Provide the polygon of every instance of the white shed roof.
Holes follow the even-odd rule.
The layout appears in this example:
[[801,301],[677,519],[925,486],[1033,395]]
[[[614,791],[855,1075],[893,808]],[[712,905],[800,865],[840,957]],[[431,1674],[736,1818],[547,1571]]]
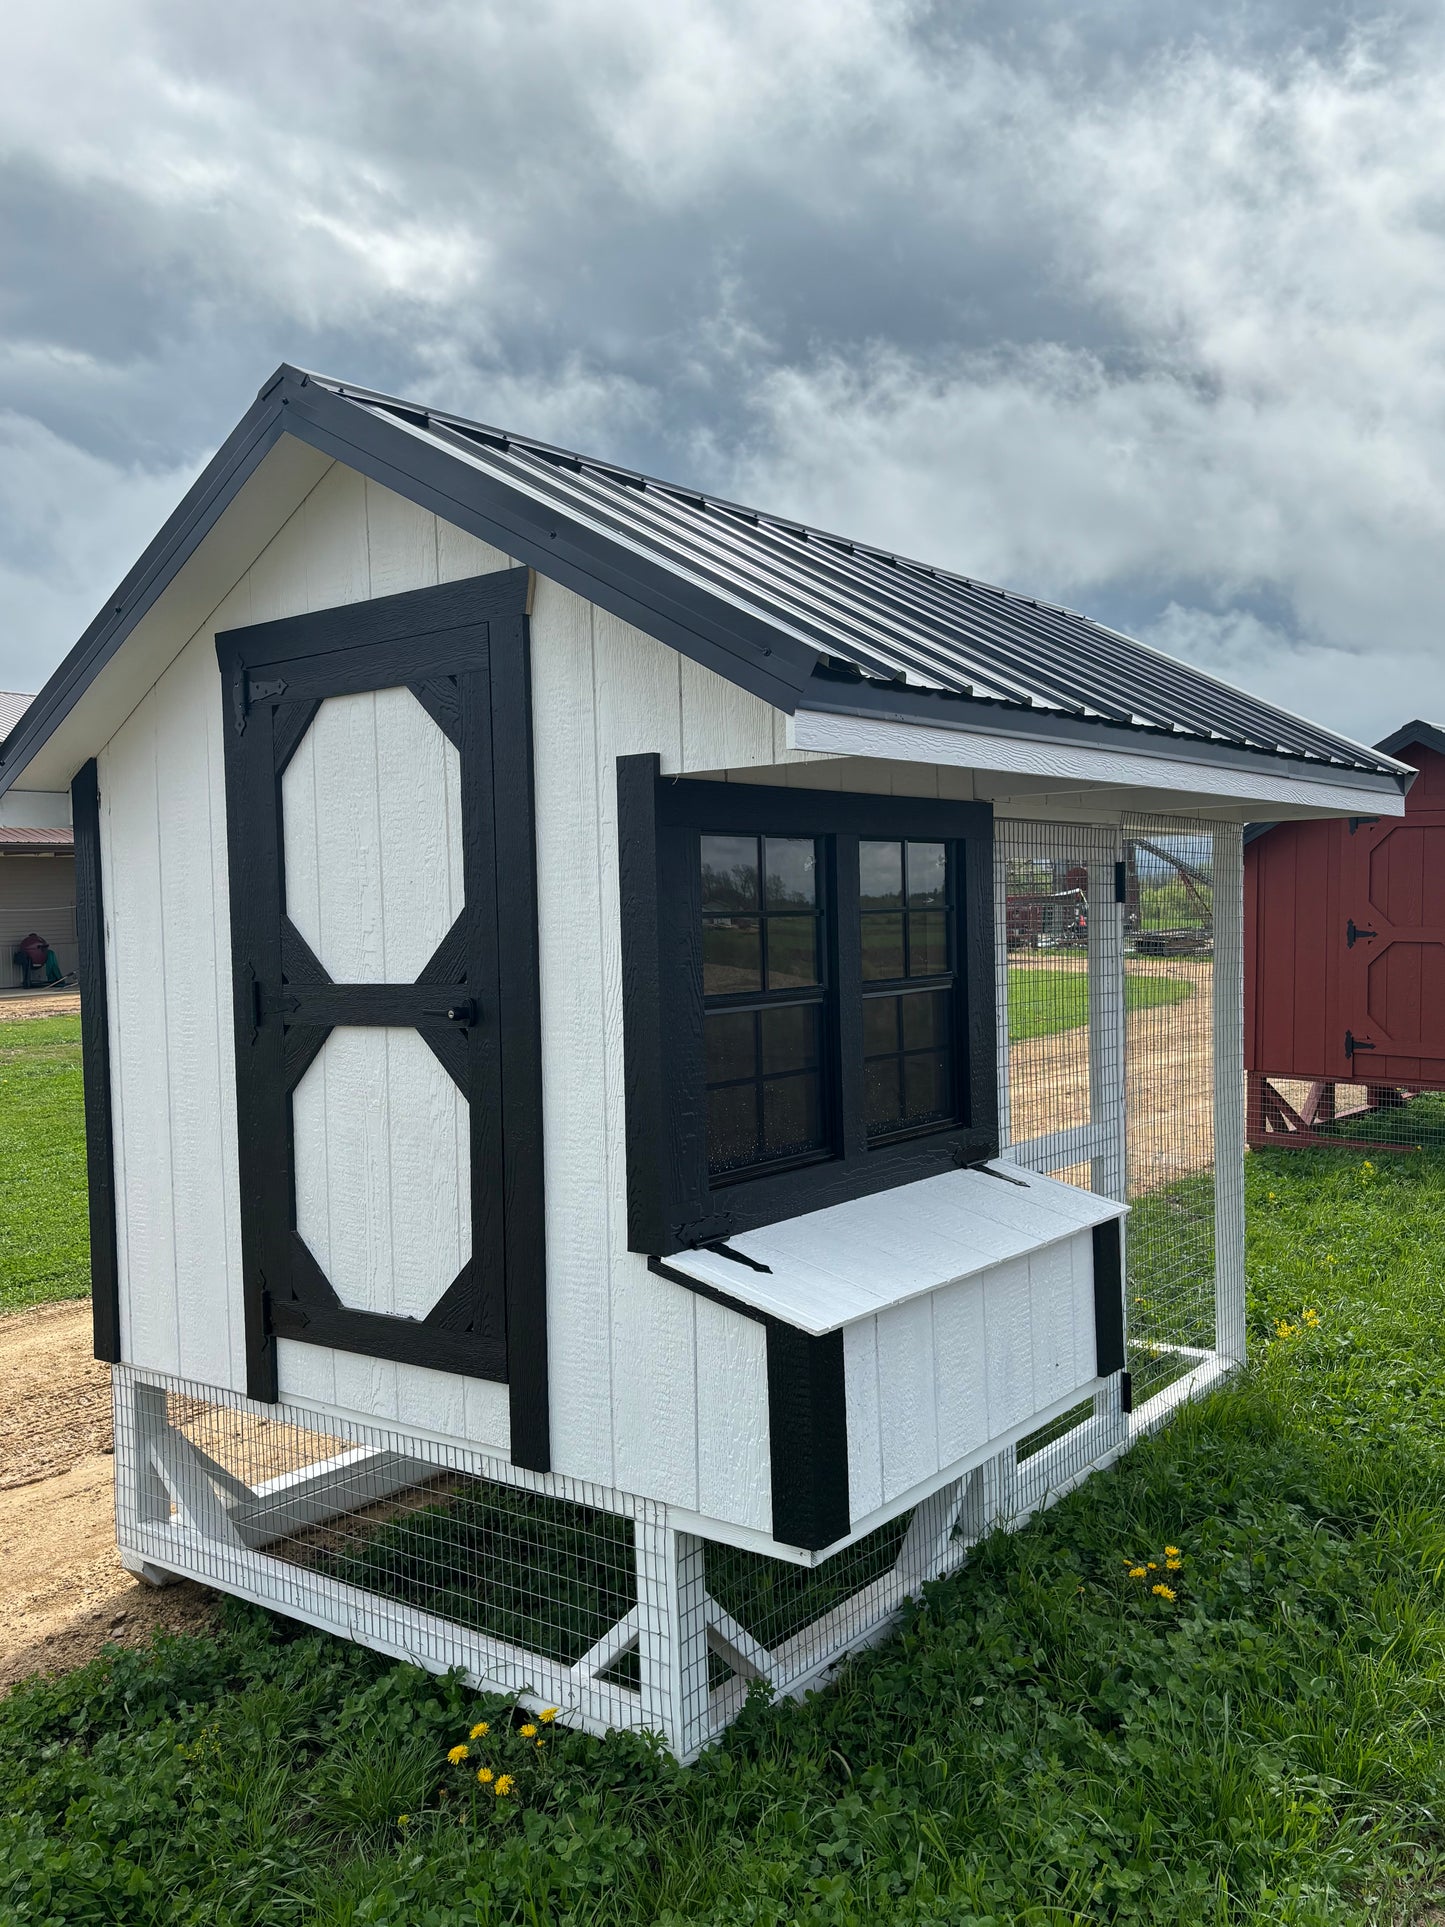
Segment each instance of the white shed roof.
[[733,1236],[726,1246],[669,1255],[665,1267],[738,1304],[816,1336],[827,1333],[1125,1215],[1129,1207],[1047,1177],[996,1164],[946,1173]]

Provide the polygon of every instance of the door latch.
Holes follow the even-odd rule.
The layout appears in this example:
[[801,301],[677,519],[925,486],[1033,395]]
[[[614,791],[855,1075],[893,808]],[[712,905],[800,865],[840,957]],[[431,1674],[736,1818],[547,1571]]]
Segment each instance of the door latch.
[[1379,933],[1376,929],[1357,927],[1352,918],[1347,921],[1347,930],[1346,935],[1347,947],[1353,947],[1357,940],[1367,938],[1377,938]]
[[426,1016],[445,1019],[463,1026],[474,1026],[480,1021],[477,999],[459,999],[445,1007],[429,1008],[422,1013]]

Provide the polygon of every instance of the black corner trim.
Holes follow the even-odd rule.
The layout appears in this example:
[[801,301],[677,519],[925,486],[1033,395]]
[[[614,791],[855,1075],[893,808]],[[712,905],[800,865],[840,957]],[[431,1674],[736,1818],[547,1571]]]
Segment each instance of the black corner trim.
[[841,1329],[813,1336],[685,1274],[658,1257],[650,1257],[651,1272],[763,1325],[766,1335],[773,1537],[782,1543],[816,1552],[846,1536],[851,1529],[848,1481],[848,1439],[843,1337]]
[[1121,1227],[1118,1218],[1093,1226],[1094,1305],[1096,1342],[1096,1374],[1105,1377],[1123,1369],[1125,1362],[1123,1280]]
[[766,1321],[773,1538],[815,1552],[845,1536],[850,1529],[847,1425],[843,1335],[841,1329],[816,1337],[772,1319]]
[[93,758],[75,776],[71,789],[76,867],[77,927],[81,997],[81,1031],[89,1211],[94,1357],[111,1364],[121,1360],[113,1124],[111,1096],[98,774]]
[[617,770],[621,950],[625,1072],[626,1188],[631,1249],[651,1253],[669,1248],[672,1242],[666,1223],[669,1188],[665,1166],[668,1123],[662,1032],[656,791],[661,763],[656,753],[619,757]]

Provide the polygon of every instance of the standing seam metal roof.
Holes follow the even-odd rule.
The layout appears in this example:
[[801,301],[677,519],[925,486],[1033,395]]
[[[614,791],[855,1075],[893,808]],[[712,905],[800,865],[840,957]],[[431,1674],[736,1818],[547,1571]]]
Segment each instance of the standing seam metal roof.
[[973,700],[1005,711],[1033,711],[1333,766],[1394,774],[1397,766],[1379,753],[1263,702],[1076,612],[542,442],[310,374],[308,381],[370,414],[388,419],[474,465],[511,489],[652,560],[815,654],[824,690],[830,676]]

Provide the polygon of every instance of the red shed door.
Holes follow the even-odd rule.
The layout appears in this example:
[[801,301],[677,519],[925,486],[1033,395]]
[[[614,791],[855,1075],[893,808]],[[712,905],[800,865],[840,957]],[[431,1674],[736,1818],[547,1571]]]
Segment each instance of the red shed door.
[[1365,823],[1342,837],[1341,898],[1343,957],[1340,973],[1340,1035],[1335,1045],[1345,1053],[1346,1073],[1359,1081],[1407,1085],[1445,1075],[1445,806],[1414,809],[1403,819]]

